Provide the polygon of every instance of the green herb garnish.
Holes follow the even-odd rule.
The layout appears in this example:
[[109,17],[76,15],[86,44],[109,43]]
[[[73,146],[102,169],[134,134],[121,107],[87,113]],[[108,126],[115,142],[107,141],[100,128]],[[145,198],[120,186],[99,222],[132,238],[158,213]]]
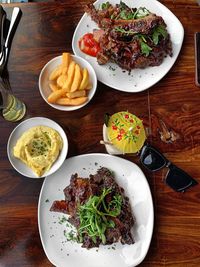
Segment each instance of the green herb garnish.
[[84,205],[80,205],[78,209],[78,214],[80,221],[80,226],[78,230],[78,234],[79,242],[83,242],[84,233],[91,237],[94,243],[96,243],[98,237],[105,245],[106,239],[105,232],[107,228],[114,228],[115,224],[111,217],[117,217],[121,213],[122,201],[122,197],[119,193],[113,196],[111,201],[107,204],[105,200],[105,197],[112,192],[112,188],[104,188],[100,196],[91,196],[88,200]]
[[118,32],[128,35],[132,35],[137,33],[131,30],[126,30],[120,27],[116,27],[113,29],[117,32]]
[[150,53],[152,50],[152,49],[147,43],[147,38],[148,38],[150,37],[142,34],[137,34],[138,39],[139,38],[141,49],[142,54],[143,54],[147,57],[148,57]]
[[128,7],[125,3],[121,1],[119,6],[120,10],[119,18],[126,20],[136,19],[143,18],[150,14],[150,11],[144,7],[139,7],[134,13],[134,9]]
[[102,3],[101,8],[102,10],[107,9],[109,8],[110,4],[108,1],[104,3]]
[[119,15],[121,19],[128,20],[129,20],[133,19],[134,13],[132,13],[132,11],[123,10],[119,13],[121,14]]
[[67,222],[67,218],[63,216],[62,218],[59,218],[59,224],[62,224]]
[[164,26],[160,25],[156,27],[155,28],[152,35],[152,39],[154,44],[157,45],[159,42],[159,38],[162,37],[165,39],[166,38],[168,34],[167,31]]
[[51,140],[47,132],[42,132],[49,146],[51,146]]
[[140,9],[139,7],[133,15],[133,19],[136,19],[143,18],[149,15],[150,13],[151,12],[144,7],[140,7]]
[[140,41],[141,49],[142,54],[144,54],[147,58],[152,50],[152,48],[143,41]]
[[129,8],[123,1],[120,1],[119,7],[120,9],[121,10]]
[[74,230],[70,230],[70,232],[68,232],[64,230],[64,236],[66,237],[67,241],[77,241],[77,234]]

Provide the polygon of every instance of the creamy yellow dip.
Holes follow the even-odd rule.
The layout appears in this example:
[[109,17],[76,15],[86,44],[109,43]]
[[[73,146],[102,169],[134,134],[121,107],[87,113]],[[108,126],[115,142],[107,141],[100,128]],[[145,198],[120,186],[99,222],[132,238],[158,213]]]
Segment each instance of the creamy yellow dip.
[[63,146],[63,141],[59,133],[55,130],[49,127],[45,126],[37,126],[32,128],[31,128],[24,133],[22,135],[18,140],[13,150],[14,156],[22,161],[27,165],[35,172],[38,177],[42,176],[45,172],[49,170],[57,158]]

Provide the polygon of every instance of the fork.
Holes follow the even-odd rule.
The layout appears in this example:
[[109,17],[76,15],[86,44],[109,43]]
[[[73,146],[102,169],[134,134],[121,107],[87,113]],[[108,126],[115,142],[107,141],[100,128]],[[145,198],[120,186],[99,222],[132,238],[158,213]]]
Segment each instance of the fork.
[[14,7],[11,18],[11,20],[7,36],[5,42],[5,44],[3,44],[1,53],[0,54],[0,76],[2,80],[1,82],[2,82],[4,86],[7,90],[11,90],[11,86],[10,85],[7,68],[6,69],[9,54],[12,40],[17,25],[20,17],[21,16],[21,12],[20,8],[16,7]]

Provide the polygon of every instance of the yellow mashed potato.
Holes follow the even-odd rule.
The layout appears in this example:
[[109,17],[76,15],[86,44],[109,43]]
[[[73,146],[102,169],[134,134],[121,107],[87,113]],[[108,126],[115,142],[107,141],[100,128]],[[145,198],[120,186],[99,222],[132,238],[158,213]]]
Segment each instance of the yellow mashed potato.
[[18,140],[13,150],[14,156],[22,161],[34,171],[38,177],[42,176],[45,172],[49,170],[57,158],[63,146],[63,141],[59,133],[55,130],[49,127],[45,126],[37,126],[31,128],[24,133],[22,135]]

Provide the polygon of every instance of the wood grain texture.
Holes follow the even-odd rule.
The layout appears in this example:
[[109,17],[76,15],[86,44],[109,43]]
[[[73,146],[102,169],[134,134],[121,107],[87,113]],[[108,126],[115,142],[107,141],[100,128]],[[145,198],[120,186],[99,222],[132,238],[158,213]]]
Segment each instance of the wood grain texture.
[[[41,3],[19,4],[23,13],[20,23],[14,38],[8,64],[10,82],[14,93],[26,103],[28,112],[26,118],[36,116],[45,116],[58,122],[64,129],[69,139],[69,156],[95,152],[105,152],[105,148],[98,143],[102,138],[102,129],[104,112],[114,113],[126,109],[144,119],[145,125],[150,129],[149,141],[162,151],[168,159],[182,168],[200,182],[200,88],[195,86],[194,40],[194,33],[200,30],[200,8],[195,1],[177,0],[161,0],[179,19],[185,28],[185,37],[181,52],[175,64],[168,74],[158,83],[148,90],[137,94],[130,94],[112,89],[99,82],[97,92],[92,100],[87,106],[80,110],[72,112],[62,112],[53,109],[44,102],[40,95],[38,88],[38,78],[41,69],[49,60],[65,51],[72,51],[71,42],[74,30],[83,13],[84,6],[89,0],[72,0]],[[9,123],[0,118],[0,243],[0,266],[7,267],[20,266],[52,266],[46,257],[41,244],[37,224],[37,203],[43,179],[34,180],[25,178],[17,173],[11,166],[7,159],[6,146],[9,135],[17,124]],[[165,170],[152,174],[144,170],[152,192],[155,211],[155,225],[151,245],[145,260],[139,265],[143,267],[158,267],[162,266],[177,267],[200,267],[200,189],[199,185],[182,194],[175,193],[164,184]],[[172,143],[165,143],[160,140],[161,122],[178,134],[178,139]],[[10,16],[13,4],[4,6]],[[129,156],[124,157],[139,164],[138,158]]]

